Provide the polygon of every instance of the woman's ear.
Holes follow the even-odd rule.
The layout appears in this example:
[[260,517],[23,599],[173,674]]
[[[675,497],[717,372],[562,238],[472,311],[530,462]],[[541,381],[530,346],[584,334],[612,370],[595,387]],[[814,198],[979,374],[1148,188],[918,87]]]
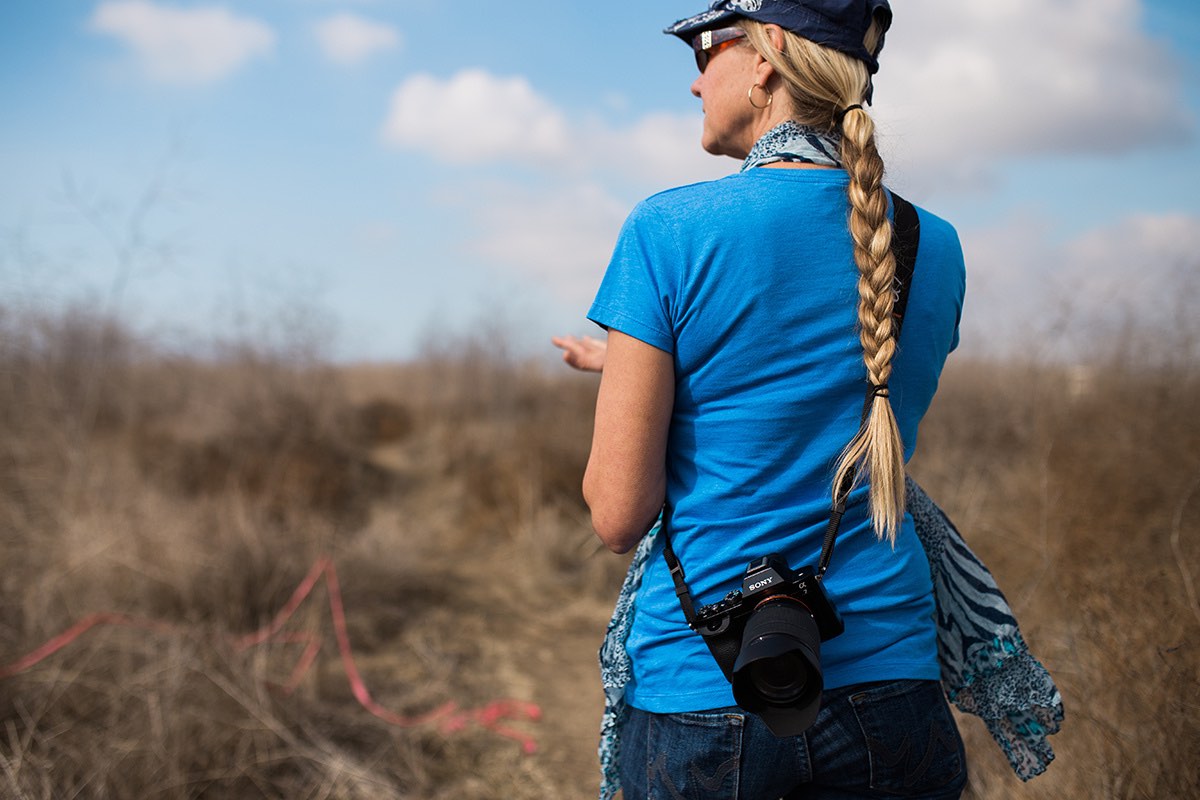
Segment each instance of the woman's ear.
[[[756,68],[756,77],[759,83],[766,87],[768,81],[776,75],[776,69],[759,53]],[[771,47],[778,52],[782,52],[784,47],[784,32],[778,25],[768,24],[763,27]]]
[[773,48],[778,52],[782,52],[784,48],[784,32],[778,25],[772,24],[765,24],[764,30]]

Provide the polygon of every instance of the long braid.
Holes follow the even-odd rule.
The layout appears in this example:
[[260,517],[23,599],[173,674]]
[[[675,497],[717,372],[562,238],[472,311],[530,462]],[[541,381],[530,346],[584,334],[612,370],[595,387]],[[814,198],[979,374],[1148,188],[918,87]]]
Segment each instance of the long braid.
[[[887,386],[896,349],[895,328],[893,323],[895,259],[891,246],[893,229],[887,215],[888,198],[882,186],[884,166],[876,148],[873,119],[861,108],[850,111],[844,116],[841,146],[842,162],[849,176],[850,230],[854,243],[854,258],[859,271],[858,290],[859,294],[858,317],[863,356],[869,382],[876,387]],[[893,542],[904,515],[904,476],[903,447],[896,418],[886,391],[877,390],[869,404],[867,420],[840,457],[834,480],[835,491],[846,481],[852,469],[869,476],[871,516],[876,534]]]
[[[893,229],[887,215],[888,199],[883,187],[884,165],[876,147],[874,120],[860,107],[842,115],[841,110],[864,102],[871,78],[862,62],[785,31],[782,51],[774,47],[762,23],[740,20],[752,45],[776,68],[787,91],[792,117],[801,123],[833,131],[841,124],[841,159],[849,177],[849,224],[859,276],[858,323],[868,381],[879,388],[888,384],[897,344],[893,321],[895,261],[891,248]],[[838,459],[833,487],[835,496],[853,470],[856,482],[866,476],[870,484],[869,505],[875,534],[894,543],[904,515],[904,476],[903,447],[895,415],[886,392],[877,391],[869,404],[867,420]],[[864,43],[870,53],[877,50],[881,33],[873,25]]]

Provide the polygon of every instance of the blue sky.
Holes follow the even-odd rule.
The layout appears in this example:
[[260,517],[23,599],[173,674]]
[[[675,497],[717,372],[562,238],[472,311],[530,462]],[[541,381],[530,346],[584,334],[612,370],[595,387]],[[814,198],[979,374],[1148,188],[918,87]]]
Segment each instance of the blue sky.
[[[153,335],[309,335],[334,357],[384,359],[411,357],[427,341],[477,328],[502,332],[517,350],[539,349],[554,332],[592,332],[584,317],[622,219],[637,200],[661,188],[730,173],[738,164],[699,151],[699,103],[687,93],[695,68],[687,49],[660,28],[701,9],[705,0],[602,3],[381,0],[5,0],[0,6],[0,288],[9,307],[83,303],[115,312]],[[958,226],[969,264],[964,352],[1031,346],[1051,331],[1085,339],[1098,323],[1127,313],[1145,321],[1180,312],[1200,295],[1200,7],[1188,0],[896,0],[874,107],[893,187]]]

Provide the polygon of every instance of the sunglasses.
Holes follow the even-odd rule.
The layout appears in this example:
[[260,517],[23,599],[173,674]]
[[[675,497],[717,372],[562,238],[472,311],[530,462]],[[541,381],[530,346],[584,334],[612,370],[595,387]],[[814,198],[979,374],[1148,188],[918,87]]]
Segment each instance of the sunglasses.
[[703,73],[711,60],[718,53],[737,42],[746,35],[743,29],[735,27],[704,31],[696,36],[691,40],[697,66],[700,72]]

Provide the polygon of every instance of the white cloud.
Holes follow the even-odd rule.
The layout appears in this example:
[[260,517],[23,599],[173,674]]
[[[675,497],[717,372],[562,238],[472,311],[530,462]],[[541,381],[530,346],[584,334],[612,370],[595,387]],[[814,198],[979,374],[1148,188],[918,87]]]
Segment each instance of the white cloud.
[[393,145],[418,149],[449,163],[469,164],[506,160],[563,162],[571,153],[571,143],[565,116],[521,77],[501,78],[478,69],[467,69],[444,81],[427,74],[418,74],[408,79],[394,92],[382,134],[385,141]]
[[677,114],[660,112],[645,115],[627,127],[613,127],[596,124],[590,129],[581,131],[577,138],[584,144],[578,158],[597,171],[609,172],[616,171],[651,188],[661,188],[721,177],[735,171],[740,165],[733,160],[708,154],[700,146],[702,114]]
[[444,81],[424,73],[409,78],[394,92],[382,135],[386,143],[427,153],[444,162],[458,164],[523,162],[574,175],[623,176],[648,190],[718,177],[736,170],[737,163],[705,154],[699,145],[701,114],[649,113],[627,126],[613,126],[596,117],[577,122],[535,90],[524,77],[501,77],[476,69],[465,70]]
[[1200,298],[1200,217],[1180,213],[1159,215],[1141,213],[1128,216],[1114,225],[1091,231],[1069,242],[1064,249],[1060,285],[1093,302],[1093,314],[1099,321],[1112,323],[1128,316],[1142,320],[1167,319],[1173,307],[1180,302],[1197,303]]
[[586,307],[594,295],[629,207],[595,184],[582,183],[539,192],[522,191],[509,188],[483,194],[486,201],[477,205],[474,212],[480,234],[472,246],[473,251],[537,284],[568,305]]
[[540,173],[537,190],[506,181],[484,186],[478,183],[440,195],[439,201],[453,206],[469,217],[465,246],[488,263],[571,309],[587,308],[595,292],[632,199],[613,194],[620,185],[638,195],[677,184],[726,175],[738,167],[735,162],[706,155],[699,146],[701,115],[649,114],[625,126],[612,126],[596,115],[576,121],[541,94],[524,77],[501,77],[473,68],[443,79],[426,74],[413,75],[395,90],[381,134],[384,142],[452,164],[532,165]]
[[400,35],[393,27],[368,20],[350,13],[340,13],[316,23],[312,29],[325,56],[336,63],[350,65],[359,63],[375,53],[397,47],[400,43]]
[[897,17],[883,53],[876,93],[882,132],[897,137],[905,168],[940,175],[943,181],[976,180],[1006,159],[1066,154],[1111,154],[1191,140],[1196,125],[1180,102],[1185,72],[1163,43],[1147,36],[1141,24],[1141,0],[958,0],[909,0]]
[[501,78],[480,70],[465,70],[443,81],[427,74],[412,76],[395,91],[383,131],[383,140],[394,146],[415,150],[450,164],[531,164],[542,169],[543,185],[537,191],[511,183],[473,187],[439,198],[471,216],[467,247],[492,264],[572,308],[586,308],[594,294],[631,201],[613,194],[614,182],[626,181],[636,194],[727,174],[738,167],[733,160],[712,158],[699,147],[700,115],[650,114],[620,128],[595,117],[575,122],[521,77]]
[[276,38],[273,30],[263,23],[247,17],[240,17],[221,7],[209,6],[186,9],[156,4],[147,0],[110,0],[98,6],[89,23],[95,32],[113,35],[132,48],[145,72],[154,80],[168,83],[199,84],[212,82],[228,76],[251,59],[272,52]]
[[[1014,347],[1036,347],[1041,353],[1086,353],[1097,334],[1110,334],[1131,320],[1140,328],[1167,332],[1182,320],[1195,320],[1194,306],[1200,302],[1200,217],[1184,214],[1133,214],[1064,242],[1054,243],[1045,224],[1033,218],[1016,218],[986,230],[962,232],[968,267],[968,294],[964,317],[964,344],[974,351],[1010,350]],[[1192,333],[1200,332],[1192,321]]]

